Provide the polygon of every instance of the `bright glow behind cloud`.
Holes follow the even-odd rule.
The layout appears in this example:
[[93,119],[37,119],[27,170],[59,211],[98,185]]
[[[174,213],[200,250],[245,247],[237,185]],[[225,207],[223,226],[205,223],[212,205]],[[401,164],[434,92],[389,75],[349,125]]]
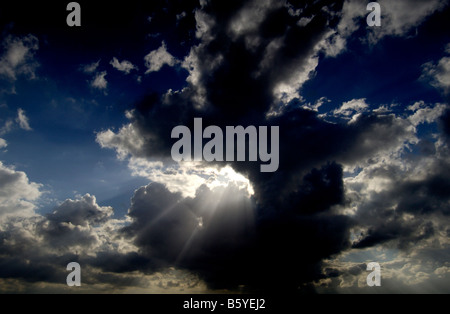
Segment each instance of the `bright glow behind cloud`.
[[129,162],[129,166],[132,171],[133,175],[147,178],[152,181],[164,184],[171,192],[179,192],[185,197],[195,197],[196,191],[200,186],[205,185],[212,189],[216,187],[226,187],[229,183],[233,183],[243,190],[247,191],[249,196],[254,194],[253,188],[249,180],[228,166],[222,168],[206,167],[204,164],[196,162],[185,162],[177,164],[165,165],[159,161],[149,161],[146,159],[132,157]]

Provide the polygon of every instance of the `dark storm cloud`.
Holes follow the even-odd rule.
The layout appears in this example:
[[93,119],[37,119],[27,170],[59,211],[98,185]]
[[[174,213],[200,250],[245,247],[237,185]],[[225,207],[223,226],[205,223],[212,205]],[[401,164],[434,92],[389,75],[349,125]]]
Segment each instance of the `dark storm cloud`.
[[[418,180],[400,178],[401,172],[395,167],[374,170],[372,176],[392,176],[397,179],[389,190],[371,195],[370,201],[362,201],[355,216],[344,216],[340,210],[354,200],[345,192],[343,164],[351,164],[368,159],[369,163],[376,163],[374,155],[402,145],[413,133],[411,123],[392,114],[364,113],[351,120],[327,122],[315,112],[301,108],[301,100],[287,101],[275,91],[281,83],[298,90],[315,68],[314,64],[321,55],[316,49],[338,23],[343,1],[288,1],[286,5],[279,1],[218,1],[174,1],[146,1],[141,12],[152,12],[144,20],[149,21],[148,27],[136,32],[133,16],[137,5],[126,7],[105,6],[105,10],[92,11],[100,17],[96,21],[88,14],[86,24],[100,27],[83,41],[84,45],[98,50],[111,36],[125,46],[134,47],[134,36],[153,35],[162,28],[173,34],[167,42],[168,51],[181,61],[185,55],[171,51],[171,41],[193,46],[183,65],[189,72],[188,84],[182,91],[169,91],[166,95],[151,94],[135,104],[128,114],[130,122],[123,134],[108,139],[111,147],[118,147],[136,157],[168,161],[173,142],[170,136],[173,127],[183,124],[191,128],[195,117],[202,117],[204,125],[280,126],[280,167],[276,173],[261,173],[257,164],[245,162],[228,164],[248,177],[256,193],[251,197],[232,183],[226,187],[200,187],[194,197],[184,197],[161,184],[153,183],[139,189],[134,193],[128,213],[131,223],[122,229],[104,226],[111,222],[112,208],[99,206],[89,194],[78,200],[66,200],[52,213],[20,228],[0,232],[0,277],[40,281],[65,282],[62,270],[70,261],[80,261],[92,276],[88,283],[115,282],[119,285],[133,285],[136,280],[119,274],[138,271],[150,275],[172,266],[198,274],[211,288],[234,289],[243,284],[248,291],[296,291],[299,287],[308,288],[310,283],[327,278],[337,278],[345,273],[357,276],[365,269],[362,263],[344,271],[336,268],[322,269],[323,261],[352,248],[361,249],[387,243],[406,249],[442,231],[448,235],[449,229],[426,219],[405,219],[405,214],[434,218],[449,214],[448,161]],[[123,236],[136,246],[136,251],[119,251]],[[356,226],[365,229],[354,243],[350,242],[351,229]],[[448,113],[442,119],[443,130],[448,134]],[[296,12],[312,19],[307,23],[298,23],[300,18]],[[179,286],[178,282],[167,282],[164,287]],[[87,35],[82,30],[78,35],[75,30],[72,38]],[[122,15],[120,25],[115,18]]]
[[[142,264],[148,265],[148,260],[136,253],[124,253],[109,245],[117,245],[120,241],[113,230],[113,226],[105,227],[111,208],[97,205],[95,198],[87,195],[77,200],[67,200],[55,209],[55,212],[45,217],[36,215],[30,218],[17,218],[9,220],[2,224],[2,228],[0,232],[0,279],[19,279],[29,283],[44,282],[48,284],[65,285],[66,279],[69,272],[65,269],[69,262],[77,262],[81,264],[83,269],[83,282],[87,284],[101,283],[105,284],[120,283],[123,287],[137,282],[135,277],[121,274],[143,268]],[[102,274],[96,269],[100,269],[106,272],[114,272],[115,274]],[[83,219],[79,220],[81,214]]]
[[[342,168],[334,163],[326,166],[319,170],[315,169],[305,176],[303,182],[287,201],[287,203],[295,206],[299,211],[299,213],[315,213],[328,210],[331,206],[344,203],[344,187],[342,179]],[[325,194],[328,197],[324,197]]]
[[[278,83],[290,80],[293,68],[305,66],[314,53],[313,49],[325,35],[330,26],[338,22],[322,8],[327,4],[338,10],[340,5],[322,1],[300,6],[306,13],[315,16],[307,26],[297,26],[297,18],[288,12],[293,9],[276,2],[265,1],[261,24],[244,35],[234,34],[232,23],[249,23],[247,19],[235,22],[236,13],[258,3],[236,1],[226,2],[213,1],[204,7],[202,19],[209,24],[200,44],[191,50],[191,58],[198,60],[190,70],[199,79],[181,92],[170,93],[164,97],[153,95],[136,104],[131,121],[144,144],[133,152],[136,157],[168,157],[172,143],[169,137],[172,128],[177,125],[192,125],[194,117],[203,117],[205,125],[281,125],[280,153],[281,161],[279,171],[273,174],[261,174],[256,166],[250,163],[232,163],[235,169],[247,175],[255,188],[255,195],[250,204],[243,195],[238,203],[232,201],[232,195],[239,195],[238,191],[210,191],[206,188],[199,191],[194,199],[182,199],[180,195],[170,192],[162,185],[152,184],[136,192],[129,213],[134,222],[124,229],[147,258],[160,267],[174,265],[197,272],[213,288],[235,288],[242,283],[252,289],[293,289],[320,276],[320,261],[351,246],[348,240],[350,220],[333,212],[331,207],[345,203],[341,166],[335,163],[335,156],[353,147],[351,143],[365,130],[380,122],[375,117],[372,122],[350,128],[328,123],[318,119],[315,113],[290,105],[288,112],[273,118],[266,118],[267,113],[279,105],[273,91]],[[231,197],[222,197],[211,212],[198,213],[208,198],[217,198],[216,194],[229,193]],[[254,213],[254,228],[249,228],[245,214],[249,211]],[[203,221],[203,229],[197,224],[200,217]]]
[[[152,261],[154,268],[175,265],[196,272],[213,288],[234,288],[243,284],[250,290],[294,290],[303,284],[323,278],[322,261],[351,247],[349,239],[350,229],[356,223],[352,218],[338,214],[333,208],[346,205],[341,163],[353,163],[402,144],[411,133],[410,123],[391,114],[364,113],[350,122],[329,123],[318,117],[316,112],[302,109],[296,100],[284,105],[274,91],[281,82],[300,88],[302,84],[291,80],[303,67],[305,76],[309,75],[308,64],[316,54],[315,48],[326,36],[327,32],[337,24],[341,3],[318,1],[305,5],[293,2],[290,7],[273,2],[212,1],[204,4],[201,13],[196,13],[200,43],[192,49],[184,64],[190,72],[189,85],[180,92],[170,92],[164,96],[152,95],[137,103],[130,117],[135,136],[144,141],[142,146],[128,150],[135,157],[170,158],[170,149],[173,143],[169,136],[173,127],[180,125],[192,126],[194,117],[202,117],[204,125],[280,125],[280,167],[276,173],[261,173],[254,163],[229,163],[235,170],[248,176],[255,191],[251,204],[231,204],[229,198],[220,199],[209,219],[207,214],[198,212],[205,200],[200,201],[204,193],[215,195],[216,191],[201,190],[194,199],[184,199],[178,194],[169,192],[163,185],[153,184],[136,191],[129,214],[134,222],[123,230],[142,251],[143,256]],[[361,248],[403,237],[406,242],[421,241],[434,233],[432,225],[404,224],[399,217],[391,217],[391,222],[383,226],[381,217],[390,216],[384,207],[379,209],[378,224],[366,223],[372,227],[360,242],[354,244],[353,248]],[[254,224],[251,229],[237,214],[246,212],[249,207],[254,214]],[[304,15],[314,17],[307,25],[297,25],[298,19],[293,12],[301,8]],[[203,218],[203,228],[199,228],[198,220]],[[260,10],[256,17],[251,14],[256,8]]]
[[135,237],[135,242],[154,263],[160,263],[159,267],[167,266],[178,262],[185,263],[184,260],[189,258],[183,255],[183,251],[189,256],[203,255],[202,250],[214,247],[215,254],[219,252],[219,246],[223,249],[228,246],[227,250],[236,249],[240,242],[246,243],[245,233],[252,234],[251,226],[253,222],[253,207],[243,191],[234,186],[216,188],[212,191],[203,185],[197,192],[195,198],[181,198],[178,193],[171,193],[164,185],[153,183],[136,191],[128,214],[133,219],[133,223],[122,230],[128,235]]
[[80,261],[81,263],[90,265],[101,269],[106,272],[117,273],[123,273],[130,272],[138,270],[145,270],[152,269],[152,261],[139,254],[135,252],[128,253],[122,254],[115,252],[104,251],[99,253],[94,257],[89,257],[85,258]]
[[[349,245],[347,241],[349,221],[346,217],[331,214],[311,215],[315,208],[310,208],[306,216],[299,215],[297,211],[307,207],[307,203],[316,197],[315,193],[322,188],[325,196],[328,187],[312,187],[316,185],[324,185],[323,179],[330,175],[327,168],[339,167],[331,165],[321,170],[314,171],[305,178],[305,185],[309,185],[313,191],[305,192],[303,196],[294,195],[301,200],[294,203],[292,208],[281,208],[282,213],[271,212],[270,216],[262,216],[264,209],[256,208],[243,191],[234,186],[220,187],[211,190],[204,186],[199,189],[195,198],[180,199],[178,193],[170,193],[163,185],[154,183],[135,192],[129,214],[133,219],[133,223],[122,230],[128,235],[135,237],[135,244],[141,248],[143,254],[150,262],[142,265],[142,270],[156,270],[173,265],[193,271],[201,276],[211,288],[227,288],[234,289],[243,284],[252,291],[295,289],[301,283],[315,279],[320,273],[319,263],[321,259],[338,252]],[[318,206],[311,201],[310,206]]]
[[450,174],[448,165],[443,165],[439,173],[431,176],[422,181],[416,182],[409,182],[397,189],[393,190],[403,197],[399,200],[397,209],[401,212],[408,212],[417,215],[423,215],[437,213],[441,213],[447,216],[450,215],[450,205],[448,201],[450,200],[450,183],[448,179]]
[[[61,254],[62,251],[58,252],[47,249],[53,244],[45,240],[36,232],[36,228],[43,222],[42,217],[36,217],[28,219],[21,218],[9,221],[3,225],[3,229],[0,233],[0,266],[1,264],[0,278],[19,278],[29,282],[46,282],[59,283],[64,282],[66,274],[65,270],[65,266],[68,262],[76,260],[76,255],[69,253]],[[78,243],[82,243],[82,240],[77,240]],[[74,232],[73,236],[78,235]],[[66,244],[71,246],[71,243]]]
[[55,282],[59,279],[63,279],[57,277],[58,270],[54,266],[49,263],[41,263],[37,262],[28,263],[24,261],[22,257],[14,257],[10,259],[0,259],[0,278],[20,278],[25,280],[29,282],[37,282],[42,281],[51,282]]
[[[264,20],[251,35],[258,44],[254,47],[249,47],[247,35],[238,36],[235,40],[230,28],[237,11],[249,2],[235,1],[224,3],[213,1],[201,10],[208,18],[198,16],[199,20],[211,21],[208,32],[214,36],[212,40],[205,39],[191,50],[193,70],[198,77],[198,81],[189,85],[183,92],[167,97],[165,105],[155,96],[145,99],[137,105],[135,115],[136,123],[143,136],[152,135],[152,140],[168,142],[159,147],[146,147],[145,151],[147,155],[157,154],[162,150],[168,155],[171,140],[166,138],[173,127],[180,124],[190,125],[194,116],[204,117],[208,123],[217,125],[260,124],[265,120],[265,115],[275,101],[272,92],[276,85],[294,74],[292,70],[296,67],[301,68],[311,55],[314,47],[323,37],[328,28],[331,17],[320,9],[329,3],[323,1],[308,5],[306,11],[316,12],[316,17],[305,27],[296,26],[297,18],[288,14],[288,8],[276,2],[265,1],[268,8]],[[204,101],[206,105],[201,108],[195,107],[195,97],[201,90],[205,90]],[[186,62],[188,69],[192,65]],[[269,47],[272,42],[273,48]],[[274,44],[275,39],[279,40]]]
[[399,177],[394,181],[388,190],[372,195],[372,200],[362,205],[356,219],[361,226],[368,226],[368,231],[363,233],[360,238],[352,246],[356,248],[364,248],[391,241],[391,245],[403,249],[409,249],[420,241],[428,239],[440,232],[445,232],[445,222],[449,215],[450,187],[449,183],[450,165],[446,159],[440,160],[436,157],[436,162],[433,166],[428,168],[428,172],[426,176],[420,179],[406,179]]

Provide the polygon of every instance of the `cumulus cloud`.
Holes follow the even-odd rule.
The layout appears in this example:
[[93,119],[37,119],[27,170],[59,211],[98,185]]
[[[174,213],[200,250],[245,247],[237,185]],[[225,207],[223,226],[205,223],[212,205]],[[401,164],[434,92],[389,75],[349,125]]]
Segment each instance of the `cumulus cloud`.
[[[187,271],[170,267],[151,259],[134,244],[134,237],[128,238],[130,227],[136,228],[131,217],[122,220],[112,219],[113,209],[108,206],[100,206],[95,197],[88,194],[76,199],[69,199],[56,206],[52,212],[42,216],[33,212],[34,207],[30,204],[26,215],[21,215],[18,208],[12,208],[13,200],[19,204],[19,198],[25,198],[32,203],[38,196],[37,186],[31,186],[26,180],[26,175],[0,165],[0,180],[8,184],[0,184],[5,195],[0,195],[0,209],[6,204],[11,210],[15,210],[15,214],[7,217],[1,212],[2,223],[0,229],[0,292],[11,292],[10,287],[23,292],[58,292],[69,291],[66,282],[66,264],[76,261],[82,266],[83,275],[81,291],[89,293],[103,291],[108,293],[112,289],[117,292],[178,293],[183,292],[204,292],[208,288],[197,275]],[[35,189],[34,193],[26,191],[28,183],[28,189]],[[140,197],[137,190],[135,200]],[[132,216],[137,215],[135,211],[135,205]],[[156,252],[151,255],[157,257]]]
[[98,207],[95,196],[87,194],[80,199],[75,201],[69,199],[64,202],[51,214],[46,217],[51,221],[60,222],[70,222],[75,225],[86,226],[90,224],[98,224],[105,221],[109,217],[111,216],[113,212],[111,207]]
[[82,249],[86,249],[92,246],[101,244],[100,234],[93,227],[106,223],[113,214],[113,209],[110,207],[102,207],[98,205],[94,196],[88,194],[76,200],[66,200],[61,204],[50,214],[46,216],[47,219],[42,221],[37,227],[38,233],[44,236],[49,245],[56,247],[72,247],[76,246]]
[[0,220],[4,220],[7,216],[13,216],[17,217],[24,216],[32,216],[36,207],[34,203],[42,194],[41,190],[41,185],[30,181],[25,173],[4,165],[1,161],[0,164]]
[[165,42],[162,42],[162,45],[156,50],[152,51],[144,57],[145,65],[147,69],[146,74],[159,71],[165,64],[171,67],[178,63],[178,60],[169,53],[166,46]]
[[116,58],[114,57],[110,62],[111,65],[116,69],[121,72],[128,74],[133,70],[137,70],[137,67],[130,62],[131,61],[124,60],[121,62]]
[[[347,173],[344,182],[346,193],[346,206],[340,209],[352,218],[354,225],[350,228],[352,235],[352,249],[343,251],[336,257],[325,262],[322,266],[323,278],[316,281],[315,287],[318,292],[330,291],[351,293],[372,292],[364,282],[368,273],[364,268],[369,262],[378,261],[382,266],[382,286],[378,291],[384,293],[399,292],[417,293],[421,291],[436,292],[449,291],[446,269],[448,262],[447,256],[450,248],[447,234],[450,213],[448,205],[450,189],[447,178],[449,169],[448,147],[444,141],[445,133],[434,132],[429,138],[421,138],[417,136],[418,127],[424,124],[428,126],[438,124],[445,112],[447,105],[439,104],[430,104],[420,101],[408,107],[409,113],[396,118],[400,130],[404,130],[400,140],[356,162],[352,161],[343,162]],[[400,133],[394,131],[386,136]],[[441,269],[436,274],[435,269]],[[413,153],[420,150],[420,154]]]
[[[436,63],[430,62],[423,64],[423,71],[422,78],[430,81],[431,85],[441,90],[446,94],[450,94],[450,58],[449,56],[445,56]],[[446,53],[450,56],[450,51],[449,50],[450,44],[448,44],[446,49]]]
[[7,147],[7,143],[4,139],[0,138],[0,149],[6,148]]
[[[353,249],[341,255],[343,256],[365,256],[367,262],[377,260],[384,265],[386,270],[382,275],[386,278],[384,292],[392,292],[396,289],[407,292],[423,291],[424,285],[438,287],[446,291],[450,288],[433,273],[435,269],[447,266],[447,259],[439,257],[450,249],[447,234],[449,219],[448,196],[450,191],[447,178],[449,169],[448,148],[442,140],[443,134],[433,134],[435,140],[419,139],[414,134],[420,124],[437,124],[444,112],[445,106],[441,104],[430,105],[423,102],[418,102],[408,108],[414,113],[403,118],[413,126],[405,135],[412,134],[389,149],[370,158],[365,165],[353,174],[349,174],[344,180],[347,193],[348,212],[355,219]],[[352,277],[353,283],[348,285],[343,283],[349,283],[348,272],[338,272],[332,279],[319,283],[328,286],[333,286],[344,291],[357,291],[365,286],[361,283],[368,274]],[[414,150],[421,150],[420,156],[413,156],[410,152]],[[339,265],[339,258],[333,265]],[[346,269],[351,263],[344,263]]]
[[[420,293],[426,286],[428,293],[446,293],[450,290],[446,284],[449,278],[446,267],[439,262],[436,262],[429,257],[424,259],[413,256],[400,255],[393,259],[385,261],[381,264],[381,287],[376,287],[378,293],[398,293],[399,290],[405,293]],[[367,264],[376,259],[383,260],[388,254],[393,254],[387,250],[379,250],[373,252],[367,251],[359,258],[361,262],[350,262],[344,258],[327,265],[324,269],[324,278],[316,283],[316,292],[351,293],[373,293],[374,289],[367,286],[366,282],[366,278],[370,272],[366,270]],[[351,255],[347,254],[346,258],[353,258]]]
[[[116,149],[118,157],[121,159],[124,159],[130,154],[137,156],[140,156],[142,153],[142,146],[144,145],[144,141],[138,129],[134,125],[131,124],[124,126],[116,133],[111,130],[102,131],[97,134],[96,140],[102,148],[109,148]],[[130,111],[126,116],[131,117],[132,113]]]
[[[83,279],[85,283],[91,282],[95,284],[100,274],[92,258],[98,252],[114,252],[119,256],[126,254],[134,249],[133,245],[123,241],[114,234],[123,226],[123,222],[110,219],[112,208],[99,206],[93,196],[87,195],[76,200],[67,200],[55,208],[54,212],[49,214],[45,217],[33,212],[36,208],[34,204],[41,193],[37,184],[29,183],[24,173],[15,171],[1,165],[0,178],[3,182],[1,191],[6,193],[0,196],[2,226],[0,230],[0,260],[1,268],[0,275],[2,283],[13,283],[17,287],[33,290],[34,283],[38,283],[42,288],[54,291],[62,291],[67,287],[65,283],[66,272],[65,267],[69,262],[78,261],[83,265],[83,271],[87,276]],[[14,211],[13,215],[5,216],[3,210],[6,205],[9,211]],[[3,292],[9,291],[6,287],[1,287]],[[116,280],[122,279],[117,275]]]
[[36,74],[35,71],[39,64],[34,57],[35,53],[39,48],[39,42],[38,38],[30,34],[23,37],[15,37],[11,35],[8,36],[3,40],[2,45],[4,49],[4,53],[0,59],[0,74],[10,80],[15,81],[21,74],[29,78],[35,78]]
[[443,115],[447,108],[447,104],[441,104],[439,103],[433,106],[428,105],[423,102],[417,102],[411,106],[407,108],[414,113],[407,119],[415,126],[425,123],[433,123],[437,121]]

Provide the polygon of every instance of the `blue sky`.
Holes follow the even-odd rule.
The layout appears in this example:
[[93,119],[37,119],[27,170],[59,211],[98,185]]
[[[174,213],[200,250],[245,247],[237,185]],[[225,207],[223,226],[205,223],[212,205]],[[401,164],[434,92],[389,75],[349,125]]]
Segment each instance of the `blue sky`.
[[[133,191],[149,181],[131,176],[125,163],[118,160],[113,152],[102,149],[96,142],[96,133],[111,127],[118,127],[127,122],[124,113],[139,99],[149,92],[163,93],[170,88],[178,89],[185,85],[186,71],[182,69],[163,68],[158,73],[144,74],[144,62],[142,54],[158,48],[162,41],[160,38],[150,39],[142,38],[138,50],[134,47],[124,48],[119,43],[113,51],[108,47],[99,47],[96,52],[87,51],[79,43],[73,42],[74,51],[63,42],[57,32],[51,35],[43,33],[39,43],[39,50],[33,58],[37,65],[32,79],[26,75],[19,77],[13,82],[3,81],[4,89],[14,88],[14,93],[5,92],[1,94],[2,109],[2,123],[15,118],[18,108],[22,108],[30,121],[32,131],[16,130],[4,136],[8,142],[8,149],[2,152],[2,160],[27,173],[30,180],[44,184],[44,189],[48,192],[42,200],[42,212],[51,211],[57,203],[79,194],[91,193],[97,195],[100,204],[111,205],[118,209],[118,215],[125,215]],[[94,75],[84,72],[83,67],[99,62],[97,71],[107,71],[107,88],[99,89],[91,86]],[[128,75],[113,68],[110,62],[119,55],[139,65],[140,69],[134,70]],[[148,27],[149,21],[143,18],[139,26]],[[70,34],[70,28],[65,29]]]

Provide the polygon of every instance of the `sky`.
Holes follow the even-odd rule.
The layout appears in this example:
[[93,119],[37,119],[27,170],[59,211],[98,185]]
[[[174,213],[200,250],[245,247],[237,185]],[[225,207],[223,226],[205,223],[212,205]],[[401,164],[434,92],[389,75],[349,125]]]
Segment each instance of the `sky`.
[[[334,1],[255,0],[251,1],[180,0],[176,1],[130,1],[120,6],[104,1],[81,1],[81,26],[67,26],[67,4],[44,1],[16,4],[4,1],[0,5],[0,293],[218,293],[450,293],[450,18],[450,1],[380,0],[381,26],[367,26],[367,1],[354,0]],[[203,126],[279,127],[279,168],[273,172],[260,172],[260,161],[174,161],[170,152],[177,140],[171,134],[176,125],[193,129],[195,118],[202,118]],[[67,287],[67,263],[78,262],[82,270],[81,287]],[[381,287],[367,287],[367,265],[373,261],[381,265]]]

